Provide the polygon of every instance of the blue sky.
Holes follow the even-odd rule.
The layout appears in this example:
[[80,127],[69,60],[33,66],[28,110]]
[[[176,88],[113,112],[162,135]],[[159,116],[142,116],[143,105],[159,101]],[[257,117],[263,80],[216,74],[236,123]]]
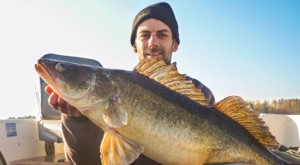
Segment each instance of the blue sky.
[[[300,0],[207,0],[183,1],[168,1],[172,6],[179,24],[180,42],[179,50],[174,54],[173,62],[177,62],[179,71],[199,80],[209,87],[213,92],[217,101],[231,95],[238,95],[247,100],[268,100],[284,98],[300,98],[299,76],[300,66]],[[95,59],[101,62],[105,67],[131,70],[137,64],[137,55],[133,53],[129,40],[132,21],[137,12],[148,5],[158,2],[150,0],[146,1],[92,0],[83,1],[75,0],[0,0],[0,18],[1,22],[0,33],[0,50],[2,55],[1,74],[2,109],[0,113],[0,118],[4,119],[11,116],[37,115],[38,111],[35,87],[37,80],[37,75],[34,69],[34,65],[39,57],[47,53],[52,53],[85,57]]]

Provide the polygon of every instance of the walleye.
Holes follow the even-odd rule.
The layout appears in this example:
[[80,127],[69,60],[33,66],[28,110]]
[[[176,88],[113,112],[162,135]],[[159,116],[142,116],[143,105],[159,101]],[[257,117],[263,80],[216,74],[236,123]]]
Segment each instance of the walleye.
[[[195,87],[191,81],[185,79],[185,75],[180,74],[172,64],[168,65],[156,58],[143,60],[131,71],[88,66],[67,62],[41,58],[34,67],[42,79],[47,82],[58,95],[75,107],[96,124],[103,129],[105,133],[100,148],[102,164],[126,165],[135,161],[141,153],[162,164],[179,165],[196,165],[209,164],[232,163],[236,162],[261,165],[281,165],[300,164],[300,159],[287,153],[278,151],[279,144],[266,125],[239,96],[230,96],[219,102],[214,107],[209,106],[206,99],[201,91]],[[286,160],[279,157],[273,151],[281,153]]]

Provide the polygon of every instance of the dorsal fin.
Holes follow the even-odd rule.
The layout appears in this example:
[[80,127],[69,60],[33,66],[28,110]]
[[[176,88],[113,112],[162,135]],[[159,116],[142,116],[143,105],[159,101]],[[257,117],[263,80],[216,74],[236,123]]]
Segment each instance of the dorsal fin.
[[[203,105],[208,105],[208,101],[205,97],[201,90],[195,87],[191,80],[186,80],[185,75],[179,74],[177,68],[172,64],[166,65],[163,61],[156,58],[147,59],[141,60],[135,68],[134,71],[144,75],[150,78],[155,80],[169,88],[190,98],[190,99],[194,100]],[[237,96],[230,96],[217,103],[214,107],[218,110],[237,122],[247,130],[256,139],[262,144],[266,147],[271,148],[278,148],[279,144],[269,130],[268,126],[265,123],[251,108],[251,107],[247,105],[243,99]]]
[[253,111],[251,107],[240,97],[236,96],[230,96],[226,98],[217,103],[214,107],[228,116],[232,119],[239,123],[241,125],[262,144],[266,147],[275,149],[278,148],[279,144],[276,140],[276,139],[270,132],[268,127],[263,120],[259,117],[257,113]]
[[172,64],[166,65],[163,61],[158,58],[151,58],[149,59],[145,59],[141,60],[135,68],[134,71],[138,73],[142,74],[150,78],[175,91],[190,98],[190,99],[194,100],[203,105],[208,105],[208,101],[205,97],[203,92],[192,83],[192,80],[187,80],[185,75],[179,73],[175,66]]

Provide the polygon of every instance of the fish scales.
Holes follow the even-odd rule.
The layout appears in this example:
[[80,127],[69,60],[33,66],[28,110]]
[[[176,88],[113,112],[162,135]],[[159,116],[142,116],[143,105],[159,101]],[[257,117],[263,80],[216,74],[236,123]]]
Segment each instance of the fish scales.
[[[137,142],[145,147],[145,154],[147,154],[148,150],[146,150],[152,146],[157,146],[151,150],[156,150],[156,153],[159,157],[162,153],[166,157],[174,157],[171,152],[173,148],[177,148],[183,146],[187,149],[186,154],[184,149],[180,149],[183,156],[176,155],[181,160],[190,159],[192,154],[195,153],[197,158],[201,160],[200,153],[194,152],[189,153],[189,150],[203,150],[198,141],[207,142],[202,146],[211,146],[216,144],[216,140],[223,144],[230,144],[231,138],[220,139],[218,136],[231,135],[222,131],[223,130],[229,131],[225,128],[213,129],[222,123],[226,123],[226,120],[224,121],[225,116],[215,110],[214,115],[210,115],[209,110],[204,107],[199,107],[198,103],[192,103],[186,98],[179,95],[173,91],[155,82],[148,83],[149,79],[137,74],[125,74],[129,72],[120,72],[118,73],[111,73],[119,76],[115,76],[121,78],[124,85],[120,84],[124,88],[118,97],[125,98],[121,100],[124,109],[133,109],[131,113],[128,117],[134,119],[121,129],[116,129],[124,136]],[[215,134],[218,129],[220,133],[212,139],[211,135]],[[174,159],[175,162],[170,162],[175,164],[179,160]],[[130,86],[126,86],[129,82],[133,84]],[[139,100],[131,99],[133,98],[140,98]],[[235,132],[240,132],[240,130],[235,130]],[[91,117],[96,115],[87,115]],[[140,101],[144,99],[144,103]],[[152,108],[152,112],[148,110]],[[185,155],[189,155],[186,159]],[[154,160],[156,155],[153,155]],[[216,125],[215,127],[211,125]]]
[[[229,163],[238,162],[265,165],[293,164],[283,160],[272,153],[267,147],[263,145],[247,130],[240,124],[214,107],[201,105],[200,103],[172,90],[149,78],[136,72],[87,66],[52,60],[40,59],[36,66],[36,70],[45,81],[62,97],[104,130],[105,135],[101,145],[101,158],[103,164],[129,164],[135,160],[142,152],[149,157],[163,164],[198,164]],[[55,66],[62,64],[64,67],[58,71]],[[76,93],[76,99],[72,96]]]

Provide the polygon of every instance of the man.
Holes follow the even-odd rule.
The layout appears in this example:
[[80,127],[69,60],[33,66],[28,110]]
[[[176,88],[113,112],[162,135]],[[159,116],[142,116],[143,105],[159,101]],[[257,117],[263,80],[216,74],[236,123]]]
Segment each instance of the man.
[[[172,59],[172,53],[177,51],[180,42],[179,38],[178,25],[175,16],[171,7],[169,4],[163,2],[161,3],[154,4],[145,8],[138,13],[133,22],[130,41],[134,51],[138,56],[139,60],[146,58],[158,57],[164,60],[165,63],[170,64]],[[99,149],[103,134],[102,130],[95,125],[88,119],[82,115],[79,111],[67,103],[55,93],[53,91],[50,87],[46,87],[46,91],[50,96],[48,101],[51,106],[62,113],[62,126],[64,138],[66,160],[76,164],[83,165],[87,164],[92,165],[100,164],[100,156]],[[187,77],[187,78],[192,80],[196,87],[197,87],[203,91],[211,106],[215,101],[212,93],[210,90],[197,80]],[[159,164],[142,155],[135,162],[134,164]]]

